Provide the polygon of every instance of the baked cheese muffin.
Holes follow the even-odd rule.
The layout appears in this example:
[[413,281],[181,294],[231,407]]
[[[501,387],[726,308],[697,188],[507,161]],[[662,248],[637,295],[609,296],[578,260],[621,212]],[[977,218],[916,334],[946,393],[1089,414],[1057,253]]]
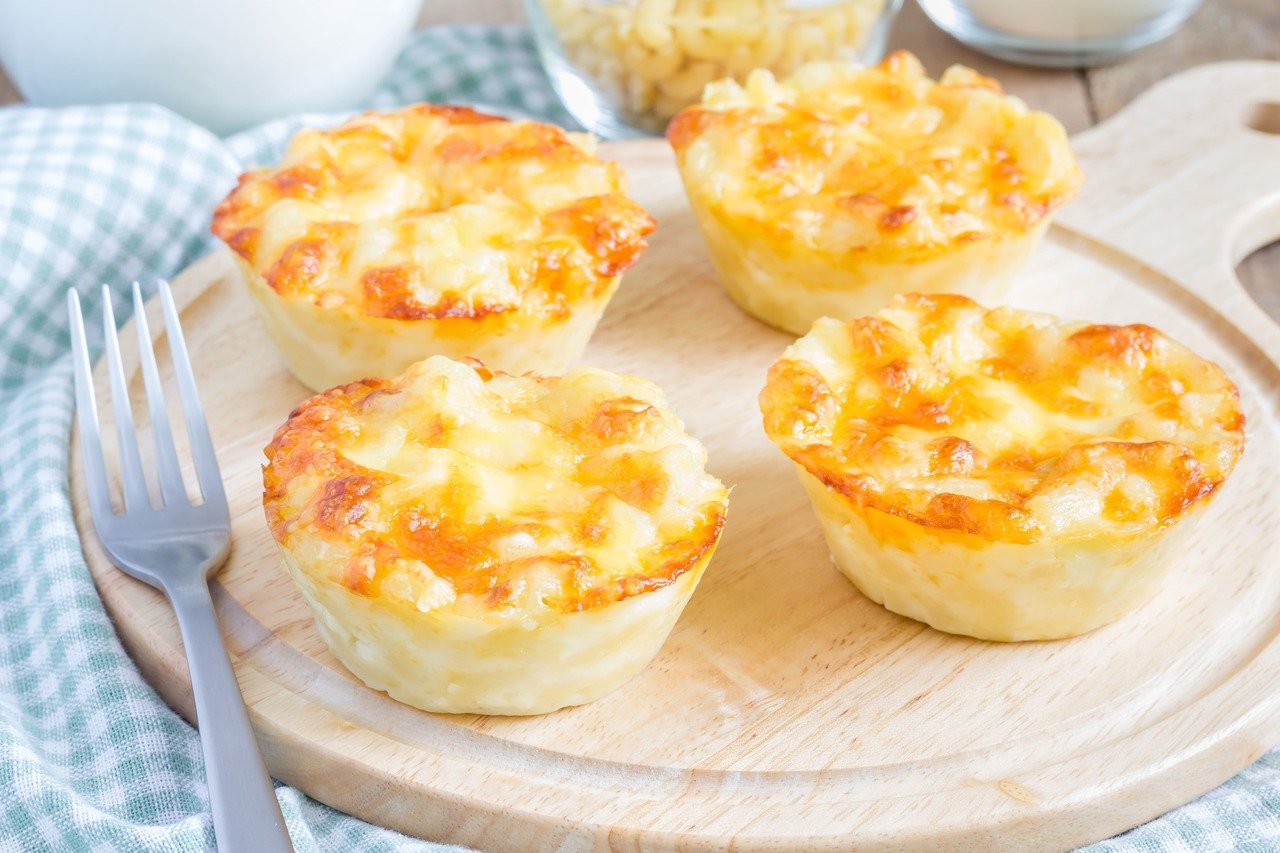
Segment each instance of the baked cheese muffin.
[[1244,421],[1235,387],[1222,370],[1147,325],[1094,325],[1005,308],[990,310],[956,295],[908,295],[876,314],[843,322],[822,318],[772,366],[760,400],[767,435],[795,462],[814,505],[836,564],[865,595],[892,610],[949,632],[1002,641],[1071,637],[1111,622],[1148,597],[1173,554],[1184,548],[1196,520],[1233,470],[1245,446]]
[[806,65],[781,82],[766,71],[753,72],[743,87],[729,79],[709,85],[700,104],[681,111],[667,131],[691,205],[720,278],[731,297],[749,314],[793,334],[803,334],[821,315],[845,319],[880,310],[895,294],[907,292],[955,292],[995,301],[1007,293],[1010,282],[1048,226],[1053,211],[1076,193],[1082,179],[1060,122],[1002,93],[998,82],[956,65],[935,82],[927,78],[917,58],[898,51],[873,68],[831,62]]
[[727,490],[705,471],[706,452],[669,410],[659,389],[648,381],[592,369],[578,369],[561,378],[508,375],[438,356],[414,365],[396,380],[367,379],[325,392],[297,407],[266,449],[263,508],[286,567],[314,613],[318,631],[335,655],[366,684],[408,704],[431,711],[534,715],[593,700],[617,687],[652,660],[692,594],[717,544],[727,509]]
[[429,355],[474,356],[506,371],[559,373],[581,353],[625,270],[641,253],[655,222],[628,194],[621,167],[595,158],[593,138],[533,122],[512,122],[462,107],[418,105],[387,113],[367,113],[329,130],[299,131],[278,166],[246,173],[215,212],[212,229],[230,248],[269,333],[294,374],[314,391],[368,376],[393,376]]

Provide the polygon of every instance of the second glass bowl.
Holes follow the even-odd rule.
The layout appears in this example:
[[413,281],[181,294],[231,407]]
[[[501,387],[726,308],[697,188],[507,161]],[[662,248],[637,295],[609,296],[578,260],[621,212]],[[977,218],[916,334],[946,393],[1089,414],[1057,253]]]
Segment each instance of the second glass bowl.
[[525,0],[541,59],[554,87],[569,112],[587,128],[608,139],[661,134],[672,117],[684,107],[699,100],[705,84],[729,76],[741,81],[755,68],[766,68],[781,76],[808,62],[830,58],[872,63],[883,55],[889,27],[903,0]]
[[1027,0],[920,0],[920,6],[936,25],[964,44],[1006,61],[1048,67],[1087,67],[1106,63],[1173,34],[1201,4],[1202,0]]

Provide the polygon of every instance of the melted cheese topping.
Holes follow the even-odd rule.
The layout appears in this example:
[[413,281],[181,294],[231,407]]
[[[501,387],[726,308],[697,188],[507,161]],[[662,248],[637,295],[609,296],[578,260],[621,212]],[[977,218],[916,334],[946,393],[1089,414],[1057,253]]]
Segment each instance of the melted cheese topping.
[[987,310],[962,296],[900,297],[878,314],[849,321],[821,320],[772,367],[760,400],[767,434],[796,462],[846,499],[929,526],[970,532],[992,540],[1018,542],[1074,538],[1105,532],[1127,534],[1164,526],[1216,491],[1235,466],[1244,447],[1244,421],[1235,387],[1220,369],[1150,327],[1090,325],[1006,308]]
[[356,314],[407,320],[449,317],[480,317],[510,311],[563,317],[577,299],[599,295],[640,253],[655,222],[625,191],[625,176],[616,164],[595,159],[592,140],[548,125],[508,121],[465,108],[416,105],[392,113],[367,113],[330,130],[303,130],[292,139],[282,162],[275,167],[246,173],[215,212],[212,229],[281,295]]
[[1051,115],[1030,110],[1018,99],[1002,95],[999,83],[963,66],[952,66],[936,84],[913,55],[898,51],[873,68],[833,63],[812,63],[781,82],[764,70],[753,71],[744,87],[729,79],[708,85],[702,102],[678,114],[666,133],[676,151],[687,188],[719,215],[775,245],[797,244],[807,249],[833,253],[856,251],[915,255],[935,253],[960,243],[1022,234],[1075,194],[1082,179],[1062,127]]
[[448,608],[468,613],[588,610],[668,585],[696,565],[718,540],[728,499],[723,485],[705,472],[706,451],[668,410],[659,388],[644,380],[584,368],[557,379],[492,373],[479,364],[434,357],[417,364],[397,380],[365,380],[313,397],[292,414],[266,450],[264,505],[273,536],[305,569],[329,573],[354,592],[429,610]]

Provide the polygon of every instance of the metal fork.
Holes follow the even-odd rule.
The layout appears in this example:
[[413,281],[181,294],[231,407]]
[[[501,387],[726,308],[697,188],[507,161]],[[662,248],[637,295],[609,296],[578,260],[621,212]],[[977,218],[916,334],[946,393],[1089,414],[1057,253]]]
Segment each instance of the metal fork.
[[159,284],[165,324],[202,502],[193,506],[188,498],[167,413],[139,285],[133,283],[133,298],[142,372],[157,463],[161,506],[152,506],[141,462],[108,287],[103,287],[103,317],[110,388],[119,452],[124,511],[117,515],[112,508],[80,303],[75,289],[68,292],[77,413],[86,489],[95,528],[104,549],[118,568],[166,593],[175,611],[189,665],[217,843],[223,853],[292,851],[282,813],[251,729],[243,701],[221,637],[208,586],[208,577],[225,562],[231,542],[228,504],[171,293],[166,282]]

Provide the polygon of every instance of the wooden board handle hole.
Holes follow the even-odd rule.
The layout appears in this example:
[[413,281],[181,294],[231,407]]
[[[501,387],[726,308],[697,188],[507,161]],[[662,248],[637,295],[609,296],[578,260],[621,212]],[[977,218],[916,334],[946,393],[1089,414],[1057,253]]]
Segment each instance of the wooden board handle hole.
[[1280,102],[1261,102],[1250,105],[1245,121],[1246,125],[1251,129],[1258,132],[1273,135],[1280,135]]
[[1268,273],[1280,262],[1280,240],[1256,250],[1243,259],[1236,268],[1237,277],[1254,302],[1278,324],[1280,324],[1280,281]]

